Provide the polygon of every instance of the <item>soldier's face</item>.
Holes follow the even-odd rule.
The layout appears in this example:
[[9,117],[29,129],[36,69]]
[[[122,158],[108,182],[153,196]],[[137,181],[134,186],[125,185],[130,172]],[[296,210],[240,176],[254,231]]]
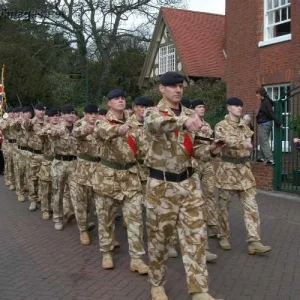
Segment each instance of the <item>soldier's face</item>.
[[35,109],[35,115],[38,119],[42,119],[44,117],[45,111],[41,110],[39,110]]
[[50,117],[49,118],[50,123],[54,125],[58,124],[59,120],[59,115],[55,115]]
[[140,105],[136,105],[134,108],[134,111],[139,118],[143,118],[144,113],[145,109],[145,106]]
[[200,117],[204,117],[205,113],[205,106],[203,105],[199,105],[195,107],[195,113]]
[[27,120],[31,118],[31,112],[25,112],[22,114],[24,119]]
[[84,116],[86,120],[89,124],[94,124],[97,119],[98,113],[84,113]]
[[169,102],[176,104],[177,104],[181,101],[183,93],[183,84],[181,83],[177,84],[168,86],[161,85],[160,84],[159,89],[163,96],[163,98]]
[[120,96],[120,97],[113,98],[108,101],[108,105],[110,109],[117,111],[124,111],[124,110],[126,106],[125,97]]
[[241,117],[243,109],[242,106],[228,105],[227,108],[230,114],[236,117]]
[[75,114],[69,113],[67,114],[63,114],[63,117],[64,121],[68,122],[69,123],[74,123],[75,120],[74,115]]
[[106,120],[106,115],[101,115],[100,113],[97,117],[98,120]]

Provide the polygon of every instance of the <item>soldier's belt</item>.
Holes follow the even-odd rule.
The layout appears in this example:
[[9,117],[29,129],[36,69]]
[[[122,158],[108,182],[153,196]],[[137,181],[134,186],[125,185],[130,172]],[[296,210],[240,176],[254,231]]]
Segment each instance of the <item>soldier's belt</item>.
[[150,173],[149,177],[152,178],[165,181],[176,182],[181,182],[189,178],[193,175],[194,171],[194,169],[190,167],[183,172],[179,174],[168,172],[166,172],[159,170],[151,168],[150,169]]
[[128,163],[122,164],[110,161],[105,160],[102,158],[100,163],[105,166],[109,167],[113,169],[120,170],[127,170],[134,166],[136,164],[134,163]]
[[11,143],[16,143],[17,142],[16,139],[8,139],[8,142]]
[[52,161],[54,158],[54,156],[51,156],[43,155],[43,159],[48,161]]
[[79,153],[78,158],[91,162],[99,162],[101,161],[101,157],[95,157],[85,154],[80,154]]
[[43,154],[43,151],[41,150],[37,150],[30,147],[26,147],[28,148],[26,149],[32,153],[37,154]]
[[77,159],[77,157],[73,155],[68,155],[56,154],[55,157],[55,159],[63,161],[72,161]]
[[23,146],[22,146],[18,145],[18,149],[22,150],[26,150],[27,152],[28,148],[29,147]]
[[250,157],[221,157],[221,158],[223,162],[227,162],[235,164],[247,164],[245,163],[250,162]]

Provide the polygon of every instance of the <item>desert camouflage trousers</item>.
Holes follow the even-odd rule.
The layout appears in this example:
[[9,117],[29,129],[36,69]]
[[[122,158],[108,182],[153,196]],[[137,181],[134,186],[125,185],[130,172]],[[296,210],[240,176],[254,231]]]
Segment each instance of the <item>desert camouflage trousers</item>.
[[5,164],[5,184],[8,185],[15,184],[15,176],[14,171],[13,160],[14,144],[10,143],[7,141],[3,143],[3,153]]
[[16,193],[19,197],[19,195],[23,195],[25,194],[26,184],[27,182],[26,177],[28,176],[27,171],[28,162],[27,164],[28,156],[28,151],[19,149],[15,149],[15,173],[16,189]]
[[38,190],[38,195],[39,199],[41,202],[41,211],[51,213],[52,211],[52,185],[51,168],[52,160],[43,158],[43,159],[38,175],[39,179]]
[[199,188],[200,182],[197,174],[195,174],[187,180],[178,183],[162,181],[150,178],[148,180],[146,194],[147,218],[147,223],[149,262],[150,271],[149,276],[150,281],[153,286],[161,286],[165,284],[168,255],[168,247],[172,236],[176,227],[178,232],[183,262],[186,274],[188,289],[189,293],[208,292],[208,273],[206,265],[205,247],[206,231],[204,212],[205,212],[204,203],[201,192]]
[[218,226],[218,210],[217,203],[215,197],[215,176],[214,167],[212,162],[208,162],[206,163],[200,162],[200,164],[197,169],[197,172],[199,176],[202,187],[203,197],[205,202],[207,221],[207,225],[210,226]]
[[27,166],[28,176],[28,188],[29,192],[28,195],[28,199],[31,201],[40,202],[39,198],[38,197],[38,179],[39,181],[38,174],[42,163],[43,157],[43,155],[31,153],[32,152],[28,152]]
[[114,250],[115,234],[115,218],[119,207],[121,204],[124,219],[127,226],[127,231],[130,257],[133,259],[138,258],[145,254],[143,243],[143,232],[142,209],[142,194],[138,192],[131,197],[126,197],[120,201],[109,197],[96,194],[95,197],[95,203],[98,220],[98,227],[100,250],[102,252],[108,252]]
[[219,199],[218,203],[219,209],[219,222],[220,238],[224,237],[229,238],[230,234],[229,222],[228,217],[229,205],[234,194],[237,194],[242,204],[244,213],[244,220],[246,228],[247,234],[247,242],[260,241],[260,219],[259,215],[258,206],[255,198],[256,194],[256,189],[257,188],[253,187],[244,191],[242,190],[234,190],[220,189],[219,194]]
[[52,198],[53,216],[53,220],[55,223],[59,222],[63,222],[64,215],[69,213],[73,213],[74,209],[71,203],[70,194],[70,175],[74,170],[75,165],[75,161],[64,161],[53,159],[51,166],[52,188]]
[[70,193],[72,204],[74,208],[75,215],[77,222],[79,231],[81,232],[89,230],[88,229],[88,214],[90,210],[90,206],[94,199],[94,194],[93,190],[91,186],[83,185],[79,184],[73,180],[71,180],[70,183]]

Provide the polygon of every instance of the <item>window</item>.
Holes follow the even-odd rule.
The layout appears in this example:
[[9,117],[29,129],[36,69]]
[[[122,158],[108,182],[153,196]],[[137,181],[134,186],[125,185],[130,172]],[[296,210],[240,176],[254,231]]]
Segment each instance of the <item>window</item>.
[[291,33],[291,21],[290,0],[267,0],[266,11],[266,39],[270,39],[276,37],[285,35]]
[[[290,115],[290,101],[288,100],[286,101],[282,101],[283,130],[282,151],[285,152],[289,152],[291,151],[290,142],[289,131]],[[280,85],[264,86],[269,96],[273,101],[277,101],[283,97],[285,94],[287,98],[287,95],[290,90],[290,85],[288,84],[284,84]],[[272,137],[272,150],[274,150],[274,140]],[[274,125],[272,135],[274,138]]]
[[291,0],[264,0],[265,4],[265,8],[264,31],[264,42],[260,42],[258,46],[263,46],[269,44],[289,40],[291,39]]
[[175,49],[174,45],[170,45],[163,47],[159,48],[159,75],[169,71],[175,71]]

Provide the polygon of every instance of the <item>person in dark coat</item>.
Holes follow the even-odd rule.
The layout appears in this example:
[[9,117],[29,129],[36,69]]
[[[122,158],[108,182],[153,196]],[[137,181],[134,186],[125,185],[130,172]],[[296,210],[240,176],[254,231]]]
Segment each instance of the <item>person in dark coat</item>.
[[270,145],[269,139],[272,131],[273,122],[274,120],[275,126],[282,126],[282,123],[277,119],[273,110],[274,103],[273,102],[268,95],[265,89],[262,87],[256,90],[256,94],[257,98],[261,100],[260,107],[256,118],[257,120],[258,135],[260,144],[261,152],[262,157],[257,160],[266,163],[264,164],[274,165],[273,154]]

